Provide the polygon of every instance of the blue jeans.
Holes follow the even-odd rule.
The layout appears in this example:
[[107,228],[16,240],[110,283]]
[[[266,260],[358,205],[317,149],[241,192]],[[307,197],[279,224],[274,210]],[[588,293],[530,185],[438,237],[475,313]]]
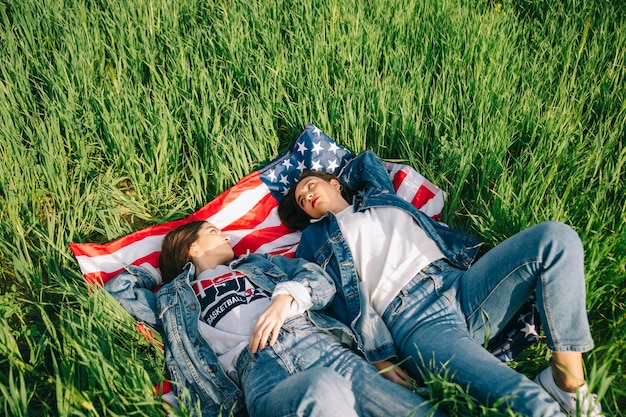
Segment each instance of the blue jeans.
[[269,346],[253,355],[246,347],[237,360],[237,371],[246,400],[246,406],[251,417],[308,416],[312,417],[349,416],[371,417],[396,416],[400,417],[425,415],[446,416],[441,412],[434,410],[421,397],[409,390],[386,379],[377,372],[376,368],[352,351],[341,345],[334,337],[315,328],[306,316],[298,316],[286,321],[274,346]]
[[441,374],[446,373],[481,402],[490,405],[503,398],[515,410],[530,416],[563,415],[558,405],[535,383],[497,359],[485,349],[486,342],[492,338],[511,320],[529,295],[536,291],[538,307],[549,348],[554,351],[590,351],[593,346],[586,313],[583,249],[578,235],[566,225],[554,222],[547,222],[532,227],[509,238],[488,252],[466,271],[457,269],[443,260],[432,263],[406,285],[385,310],[383,317],[392,334],[402,358],[411,358],[405,362],[410,374],[419,379],[424,367]]

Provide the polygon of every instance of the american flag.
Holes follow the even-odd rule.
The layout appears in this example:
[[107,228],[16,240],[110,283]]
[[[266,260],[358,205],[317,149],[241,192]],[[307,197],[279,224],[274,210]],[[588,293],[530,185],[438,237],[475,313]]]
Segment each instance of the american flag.
[[[156,268],[163,238],[168,231],[193,220],[205,220],[214,224],[230,237],[236,256],[249,252],[279,254],[293,257],[300,238],[300,232],[294,232],[280,222],[277,212],[278,204],[303,170],[319,170],[337,174],[341,169],[355,154],[337,143],[314,125],[309,124],[295,142],[292,148],[262,168],[251,173],[196,212],[185,218],[142,229],[105,244],[85,243],[74,243],[69,245],[86,280],[92,283],[104,283],[121,272],[124,265],[149,263]],[[443,208],[445,193],[412,168],[404,164],[384,162],[398,194],[433,218],[438,218]]]

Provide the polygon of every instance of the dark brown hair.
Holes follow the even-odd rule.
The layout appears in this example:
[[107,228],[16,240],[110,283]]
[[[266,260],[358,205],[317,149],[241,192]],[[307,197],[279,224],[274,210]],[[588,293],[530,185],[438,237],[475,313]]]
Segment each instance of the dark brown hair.
[[[311,218],[299,207],[296,201],[295,194],[296,184],[294,184],[279,204],[278,213],[281,220],[286,226],[294,230],[302,230],[307,227],[310,223]],[[351,191],[340,181],[336,175],[321,171],[308,170],[301,173],[298,178],[298,182],[308,177],[314,176],[329,182],[334,179],[340,182],[341,186],[341,193],[343,198],[350,204],[353,197]]]
[[180,226],[167,233],[163,241],[161,252],[159,258],[159,266],[162,277],[163,283],[169,283],[183,271],[183,267],[190,261],[189,252],[192,244],[197,240],[198,232],[206,222],[204,221],[193,221]]

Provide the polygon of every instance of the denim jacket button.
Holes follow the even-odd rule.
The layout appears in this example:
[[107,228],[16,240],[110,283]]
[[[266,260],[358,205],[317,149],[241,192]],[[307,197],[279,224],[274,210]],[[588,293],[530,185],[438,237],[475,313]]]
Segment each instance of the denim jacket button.
[[189,309],[193,311],[194,310],[196,309],[196,305],[195,304],[191,304],[189,307]]
[[216,372],[218,368],[216,368],[218,367],[214,365],[210,365],[209,370],[212,372]]
[[194,342],[196,344],[194,345],[199,345],[201,344],[201,340],[197,338],[196,338]]

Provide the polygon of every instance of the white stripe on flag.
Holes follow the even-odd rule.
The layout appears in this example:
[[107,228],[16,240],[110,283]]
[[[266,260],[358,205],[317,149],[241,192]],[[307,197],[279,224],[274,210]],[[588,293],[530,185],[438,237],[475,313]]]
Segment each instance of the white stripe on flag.
[[110,254],[89,257],[82,255],[76,257],[83,273],[84,274],[96,273],[101,271],[106,273],[118,271],[124,264],[131,264],[136,260],[156,251],[160,251],[164,235],[153,235],[127,245],[120,249]]
[[243,238],[249,234],[253,232],[261,230],[270,227],[280,226],[281,223],[277,213],[277,206],[270,211],[268,216],[264,219],[257,219],[261,222],[256,224],[253,228],[246,229],[228,230],[223,233],[231,238],[231,245],[234,246]]
[[256,187],[245,191],[227,205],[221,208],[218,212],[206,219],[222,230],[252,210],[260,200],[266,196],[270,191],[263,182]]

